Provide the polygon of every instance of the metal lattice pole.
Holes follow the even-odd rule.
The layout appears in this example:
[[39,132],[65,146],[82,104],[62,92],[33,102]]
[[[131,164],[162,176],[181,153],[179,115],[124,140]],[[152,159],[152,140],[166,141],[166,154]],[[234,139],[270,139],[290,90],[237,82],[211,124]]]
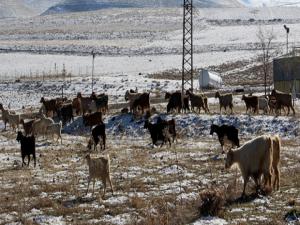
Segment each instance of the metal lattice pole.
[[96,54],[95,55],[94,51],[92,51],[92,94],[94,91],[94,62]]
[[184,0],[183,8],[183,47],[182,68],[182,98],[185,91],[185,90],[190,89],[193,91],[193,0]]

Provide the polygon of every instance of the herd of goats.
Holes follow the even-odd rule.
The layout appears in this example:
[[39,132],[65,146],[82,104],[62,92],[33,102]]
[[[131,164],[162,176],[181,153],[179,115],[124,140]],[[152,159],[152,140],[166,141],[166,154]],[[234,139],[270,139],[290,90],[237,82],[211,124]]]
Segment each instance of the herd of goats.
[[[42,107],[39,112],[19,114],[13,111],[6,109],[0,103],[0,108],[5,128],[8,123],[14,131],[22,124],[24,132],[17,130],[17,140],[21,145],[22,166],[26,164],[24,160],[27,155],[29,167],[30,155],[33,155],[34,165],[36,167],[35,141],[38,136],[57,135],[57,140],[62,140],[61,134],[63,126],[74,120],[74,115],[82,116],[83,125],[91,128],[91,134],[87,146],[90,151],[93,146],[96,151],[98,143],[103,151],[106,145],[106,138],[105,125],[103,121],[102,115],[108,112],[108,96],[104,94],[97,95],[93,92],[91,96],[84,97],[79,92],[76,98],[69,100],[65,98],[57,98],[49,100],[41,98]],[[279,165],[281,142],[278,136],[263,135],[255,138],[245,143],[241,147],[239,141],[237,128],[230,125],[221,125],[223,126],[212,125],[210,134],[216,133],[224,153],[224,148],[225,140],[229,140],[233,146],[238,148],[228,150],[225,164],[226,168],[230,168],[232,164],[237,163],[241,171],[244,181],[243,197],[247,183],[250,177],[254,180],[259,191],[263,181],[264,187],[268,187],[279,189],[280,181]],[[292,102],[292,95],[273,90],[271,94],[268,98],[251,95],[243,95],[241,99],[245,102],[246,108],[246,114],[249,109],[254,113],[258,113],[260,109],[267,113],[278,113],[282,110],[288,109],[287,114],[292,110],[295,115],[295,111]],[[168,113],[175,111],[179,112],[183,111],[190,111],[190,105],[193,112],[196,108],[200,114],[201,108],[207,113],[209,112],[207,97],[202,94],[195,94],[188,90],[184,96],[180,92],[166,93],[165,99],[168,99],[167,108]],[[144,128],[149,130],[153,145],[162,145],[168,142],[171,146],[171,139],[176,140],[176,123],[174,119],[167,121],[158,117],[156,123],[151,123],[148,116],[145,120]],[[104,195],[106,188],[106,181],[108,180],[113,191],[110,175],[110,164],[109,155],[93,158],[88,154],[86,158],[89,170],[88,188],[91,180],[93,180],[93,193],[96,178],[102,180],[104,187]],[[143,112],[151,113],[154,108],[150,108],[150,93],[140,93],[130,90],[125,93],[125,100],[129,102],[129,109],[125,108],[120,112],[125,113],[132,113]],[[233,113],[233,95],[216,92],[215,97],[219,99],[220,113],[223,107],[227,111],[228,107]],[[60,122],[53,121],[54,115],[56,120]],[[274,181],[272,187],[272,178]]]

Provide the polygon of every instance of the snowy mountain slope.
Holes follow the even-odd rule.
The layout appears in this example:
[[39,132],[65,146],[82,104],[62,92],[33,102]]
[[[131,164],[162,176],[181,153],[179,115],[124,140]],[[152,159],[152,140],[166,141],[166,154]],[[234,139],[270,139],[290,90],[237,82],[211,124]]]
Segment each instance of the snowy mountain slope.
[[22,0],[0,0],[0,18],[13,17],[19,17],[29,16],[33,14],[33,12],[30,8],[26,6]]
[[[79,0],[66,0],[49,8],[44,14],[48,14],[63,13],[72,12],[89,11],[108,8],[130,8],[137,7],[135,8],[154,7],[180,7],[184,1],[181,0],[176,0],[172,1],[166,0],[151,0],[153,1],[145,0],[125,0],[127,1],[121,0],[84,0],[86,1]],[[224,1],[216,0],[199,0],[194,3],[196,7],[210,8],[237,7],[243,7],[243,4],[237,0],[222,0]]]
[[29,17],[39,15],[51,6],[56,4],[61,0],[0,0],[0,20],[1,18],[22,17]]

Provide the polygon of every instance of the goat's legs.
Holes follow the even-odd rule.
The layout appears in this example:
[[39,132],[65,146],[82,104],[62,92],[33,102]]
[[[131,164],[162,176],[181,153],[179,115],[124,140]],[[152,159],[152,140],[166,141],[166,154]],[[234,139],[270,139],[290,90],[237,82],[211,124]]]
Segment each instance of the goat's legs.
[[34,166],[35,168],[36,166],[36,156],[37,155],[33,154]]
[[94,189],[95,183],[95,179],[93,179],[93,185],[92,196],[94,193]]
[[276,190],[279,190],[280,182],[280,173],[278,167],[275,167],[274,169],[275,177],[273,185],[274,190],[276,187]]
[[91,180],[89,176],[88,180],[88,184],[86,194],[87,195],[89,187],[89,186]]
[[25,156],[22,156],[22,168],[25,163],[26,166],[25,160]]
[[103,193],[103,197],[102,195],[103,199],[106,193],[106,178],[104,177],[102,178],[103,186],[103,190],[104,188]]
[[113,188],[110,175],[109,174],[108,179],[111,189],[113,195],[114,193]]
[[244,184],[243,188],[242,197],[246,196],[245,195],[246,186],[249,180],[249,177],[248,176],[244,178]]
[[28,162],[27,166],[29,166],[30,160],[30,155],[28,155]]

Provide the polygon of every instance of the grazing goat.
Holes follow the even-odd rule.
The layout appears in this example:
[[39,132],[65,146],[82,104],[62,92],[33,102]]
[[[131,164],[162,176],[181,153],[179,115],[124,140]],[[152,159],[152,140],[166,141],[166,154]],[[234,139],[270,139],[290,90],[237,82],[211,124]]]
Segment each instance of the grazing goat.
[[17,115],[13,113],[8,111],[9,110],[5,110],[2,104],[0,104],[0,109],[2,112],[2,119],[4,123],[4,126],[5,124],[4,130],[6,130],[6,125],[8,122],[13,129],[14,130],[19,127],[20,121],[20,115]]
[[295,115],[295,111],[292,102],[292,96],[289,92],[289,94],[278,91],[274,89],[271,93],[271,96],[274,96],[276,100],[276,110],[277,110],[284,106],[288,108],[287,116],[290,112],[290,108],[292,109],[293,113],[293,115]]
[[57,143],[60,138],[61,140],[61,145],[62,143],[61,131],[62,129],[62,123],[61,121],[58,123],[53,123],[49,125],[48,124],[47,130],[47,134],[52,134],[52,136],[53,138],[55,134],[57,137]]
[[220,126],[212,124],[211,126],[210,135],[214,135],[212,134],[215,133],[218,135],[218,138],[222,148],[222,153],[224,153],[225,136],[232,144],[232,148],[234,145],[238,147],[240,146],[238,135],[238,129],[233,126],[224,125]]
[[187,110],[190,111],[189,106],[189,96],[185,95],[182,97],[184,97],[183,102],[183,107],[182,106],[181,92],[177,91],[173,93],[168,93],[168,91],[165,95],[165,99],[169,99],[169,101],[167,105],[167,113],[171,112],[173,110],[177,110],[178,113],[180,113],[182,109],[183,108],[185,112],[185,114]]
[[30,155],[33,155],[34,163],[34,167],[36,167],[36,162],[35,145],[35,138],[36,137],[32,136],[27,137],[23,135],[21,131],[20,130],[17,134],[17,138],[16,139],[21,145],[21,150],[22,164],[22,168],[24,164],[26,165],[25,161],[24,160],[27,155],[28,157],[28,165],[26,166],[29,166],[30,160]]
[[57,101],[56,99],[46,100],[43,96],[40,101],[40,103],[42,103],[44,105],[46,113],[45,111],[45,113],[47,116],[49,112],[53,112],[51,113],[57,112]]
[[139,108],[141,108],[142,112],[142,114],[144,114],[144,110],[149,109],[150,109],[150,93],[144,93],[142,94],[133,101],[132,106],[133,112],[134,112]]
[[265,184],[271,186],[272,168],[273,148],[272,141],[271,137],[267,136],[261,136],[252,140],[245,143],[245,144],[234,151],[230,149],[227,155],[225,164],[225,168],[228,169],[235,163],[237,163],[241,171],[244,182],[244,185],[242,195],[243,197],[245,194],[245,189],[250,177],[254,179],[258,191],[259,186],[261,177],[263,174],[265,179]]
[[103,156],[99,158],[91,158],[90,155],[85,156],[89,170],[88,185],[87,189],[86,194],[88,193],[89,186],[91,179],[93,182],[93,192],[91,193],[94,193],[94,187],[96,178],[97,179],[101,179],[102,182],[104,187],[104,192],[102,197],[104,198],[106,191],[106,182],[108,179],[111,189],[113,195],[113,189],[110,174],[110,159],[108,154],[106,157]]
[[92,103],[92,99],[89,97],[83,97],[81,93],[79,92],[77,95],[77,97],[80,103],[80,110],[82,114],[83,115],[88,112],[90,111],[90,107]]
[[72,107],[75,111],[76,115],[80,115],[81,111],[81,103],[79,98],[74,98],[72,101]]
[[133,105],[134,101],[142,95],[142,93],[138,93],[131,91],[133,90],[128,91],[128,89],[125,93],[125,100],[128,101],[129,101],[129,108],[130,112],[134,113],[134,110]]
[[96,95],[95,93],[92,93],[91,97],[95,102],[96,107],[97,111],[104,112],[102,113],[107,113],[108,111],[108,95],[104,94],[101,94],[97,96]]
[[171,145],[171,141],[170,137],[169,126],[164,123],[159,123],[153,124],[146,120],[144,125],[144,129],[148,129],[149,130],[153,145],[158,145],[158,141],[160,141],[162,142],[160,147],[162,147],[164,143],[169,142],[170,147]]
[[199,112],[199,115],[202,107],[205,112],[205,113],[209,112],[207,105],[207,97],[206,97],[202,95],[197,95],[192,93],[192,92],[188,90],[187,89],[186,94],[189,96],[191,104],[191,110],[194,111],[194,108],[198,108]]
[[24,125],[23,126],[24,132],[25,130],[25,135],[27,136],[31,134],[32,134],[33,124],[35,120],[33,119],[29,120],[25,122],[24,118],[23,120],[22,118],[20,121],[20,124]]
[[74,121],[73,110],[72,103],[67,103],[69,104],[64,104],[59,107],[57,113],[60,120],[62,120],[62,124],[63,126],[67,124],[66,123],[73,121]]
[[90,126],[91,129],[92,127],[92,126],[103,123],[102,118],[102,113],[100,112],[94,112],[96,113],[87,114],[82,116],[83,120],[83,123],[85,127]]
[[32,127],[32,134],[37,137],[39,135],[43,135],[45,138],[46,132],[47,134],[47,129],[49,125],[54,124],[54,123],[53,119],[47,117],[43,114],[42,114],[40,119],[37,120],[33,122]]
[[257,113],[259,112],[258,109],[259,106],[258,101],[258,97],[256,96],[247,96],[243,95],[242,98],[243,102],[244,101],[246,105],[246,115],[248,111],[248,109],[252,109],[251,108],[253,109],[253,113]]
[[173,144],[177,138],[176,127],[176,123],[174,119],[168,120],[168,121],[166,120],[162,120],[161,117],[158,117],[157,120],[157,124],[163,124],[163,125],[168,127],[169,128],[169,132],[173,139]]
[[221,115],[221,110],[223,106],[226,112],[227,108],[228,106],[231,110],[231,113],[233,113],[233,98],[232,94],[222,94],[222,95],[218,92],[215,93],[215,98],[219,98],[220,112]]
[[258,100],[258,104],[259,110],[263,110],[264,115],[265,114],[268,114],[269,110],[269,108],[268,99],[264,97],[259,97]]
[[88,142],[88,146],[87,147],[90,151],[92,147],[94,144],[94,150],[98,149],[97,148],[98,143],[100,142],[100,148],[101,150],[105,150],[106,144],[106,138],[105,125],[106,124],[103,123],[99,124],[92,129],[92,134]]

